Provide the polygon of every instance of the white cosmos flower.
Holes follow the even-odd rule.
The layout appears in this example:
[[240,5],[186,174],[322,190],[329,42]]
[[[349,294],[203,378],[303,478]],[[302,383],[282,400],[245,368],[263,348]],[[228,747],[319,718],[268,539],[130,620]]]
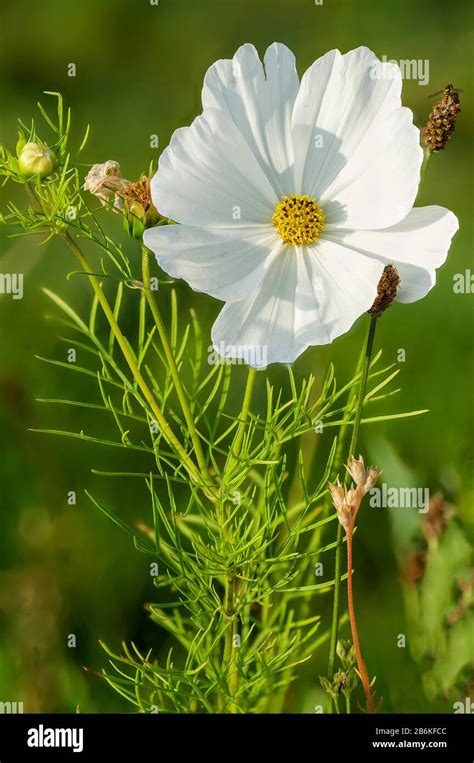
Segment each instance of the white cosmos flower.
[[292,362],[310,345],[326,344],[350,329],[355,320],[372,306],[384,265],[392,263],[401,277],[398,300],[409,303],[425,296],[435,283],[435,269],[445,261],[452,237],[459,225],[451,211],[437,206],[413,208],[419,182],[423,153],[410,110],[401,106],[401,73],[395,64],[385,64],[382,77],[376,77],[378,58],[364,46],[343,55],[335,49],[316,60],[299,82],[292,51],[276,42],[267,49],[262,65],[254,45],[242,45],[232,60],[218,60],[206,73],[202,94],[203,112],[190,126],[176,130],[152,181],[152,199],[161,214],[181,224],[153,228],[144,233],[145,244],[155,252],[159,265],[171,276],[185,279],[193,288],[226,302],[213,327],[212,340],[217,350],[235,357],[243,356],[252,366],[264,365],[259,348],[266,348],[266,362]]

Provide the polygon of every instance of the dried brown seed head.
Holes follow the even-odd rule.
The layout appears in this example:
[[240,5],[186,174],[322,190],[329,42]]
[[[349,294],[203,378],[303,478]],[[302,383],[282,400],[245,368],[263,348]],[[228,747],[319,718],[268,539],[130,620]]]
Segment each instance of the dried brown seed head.
[[435,104],[429,116],[427,124],[423,131],[423,138],[430,152],[435,152],[444,149],[451,137],[456,125],[457,116],[461,108],[459,93],[452,84],[447,84],[444,90],[442,98]]
[[377,318],[392,304],[396,297],[400,283],[400,278],[397,269],[390,264],[385,266],[384,270],[378,284],[377,291],[377,296],[372,306],[368,312],[372,317]]

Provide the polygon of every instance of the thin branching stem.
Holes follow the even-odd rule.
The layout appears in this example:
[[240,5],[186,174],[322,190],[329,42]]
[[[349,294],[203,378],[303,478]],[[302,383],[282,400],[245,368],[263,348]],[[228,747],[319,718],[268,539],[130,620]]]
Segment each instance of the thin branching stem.
[[168,334],[151,287],[149,256],[149,250],[142,245],[142,269],[144,294],[154,320],[165,354],[168,363],[169,369],[191,438],[203,482],[208,485],[210,480],[207,466],[200,440],[179,373],[169,339]]
[[231,479],[232,473],[239,461],[242,444],[245,432],[256,375],[257,372],[255,368],[249,367],[242,407],[239,418],[239,424],[237,432],[231,451],[228,463],[225,470]]
[[[357,445],[365,398],[374,342],[376,324],[377,318],[371,317],[365,345],[365,351],[363,360],[354,422],[348,456],[349,458],[354,455]],[[334,673],[339,624],[340,595],[342,566],[342,548],[344,533],[342,525],[338,524],[338,528],[335,561],[335,580],[330,644],[328,670],[328,678],[331,680]],[[346,472],[345,481],[347,485],[349,475]]]
[[[235,695],[238,689],[239,679],[234,650],[235,648],[234,641],[237,631],[236,604],[236,577],[232,573],[226,576],[225,585],[224,603],[225,615],[229,620],[229,625],[226,630],[225,636],[223,660],[223,670],[228,669],[228,688],[231,698]],[[239,461],[248,418],[256,374],[256,369],[249,368],[237,432],[233,442],[229,459],[226,468],[229,479],[232,479],[232,473]],[[226,517],[223,516],[223,540],[232,543],[231,536],[226,525]],[[234,703],[230,703],[230,712],[236,712],[237,708]]]
[[347,566],[348,574],[347,581],[348,603],[349,617],[354,647],[357,661],[358,669],[366,699],[367,711],[374,714],[375,710],[372,692],[370,688],[370,683],[366,667],[362,657],[356,622],[353,591],[353,576],[352,572],[353,562],[353,537],[355,517],[346,531],[347,558]]
[[64,239],[79,261],[90,282],[94,292],[100,304],[131,371],[154,415],[164,437],[182,460],[183,464],[194,481],[200,484],[201,478],[197,467],[176,436],[161,410],[153,394],[147,384],[139,369],[137,362],[128,342],[122,332],[97,277],[93,274],[91,267],[86,256],[75,240],[74,240],[66,230],[64,234]]

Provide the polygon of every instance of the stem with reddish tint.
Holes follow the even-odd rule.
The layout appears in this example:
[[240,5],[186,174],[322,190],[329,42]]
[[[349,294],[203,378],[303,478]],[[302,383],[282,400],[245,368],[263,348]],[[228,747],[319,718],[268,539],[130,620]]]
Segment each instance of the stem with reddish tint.
[[347,559],[347,568],[348,572],[347,581],[348,605],[350,622],[353,642],[357,660],[358,670],[362,683],[367,705],[367,709],[369,713],[375,713],[375,709],[368,674],[362,656],[357,629],[354,604],[353,587],[353,577],[352,573],[353,563],[353,535],[355,520],[355,516],[353,521],[346,531]]

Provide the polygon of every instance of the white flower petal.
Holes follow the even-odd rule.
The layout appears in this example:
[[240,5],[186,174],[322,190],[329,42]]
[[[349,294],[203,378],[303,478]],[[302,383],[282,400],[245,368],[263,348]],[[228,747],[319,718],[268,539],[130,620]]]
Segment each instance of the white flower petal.
[[264,68],[253,45],[246,44],[239,49],[232,60],[220,60],[210,67],[205,77],[202,98],[204,108],[218,109],[228,114],[240,130],[259,164],[272,184],[279,196],[294,193],[293,168],[293,147],[291,135],[291,118],[293,106],[298,93],[299,83],[293,54],[285,45],[274,43],[267,49],[264,59]]
[[223,229],[207,229],[176,225],[168,225],[150,229],[144,232],[144,243],[155,253],[158,263],[164,271],[173,277],[185,279],[193,289],[209,294],[218,299],[229,301],[242,300],[255,290],[262,280],[271,262],[284,245],[272,226],[258,226]]
[[293,138],[295,149],[295,176],[297,192],[315,196],[323,205],[329,224],[342,224],[346,227],[380,228],[393,224],[405,216],[413,204],[419,181],[419,171],[422,159],[418,130],[411,123],[411,112],[401,108],[401,75],[398,66],[386,63],[380,76],[380,61],[368,48],[362,47],[343,55],[337,50],[331,51],[314,63],[303,77],[293,113]]
[[178,129],[173,135],[169,146],[160,157],[158,170],[151,182],[152,200],[161,214],[185,225],[204,227],[231,227],[243,224],[268,224],[271,220],[277,198],[269,182],[255,160],[240,131],[225,113],[209,109],[195,119],[191,126]]
[[[377,127],[369,130],[367,135],[321,199],[321,204],[325,210],[328,227],[380,229],[394,225],[404,218],[412,207],[417,195],[423,154],[419,140],[419,130],[413,124],[413,115],[409,109],[401,108],[391,112]],[[324,206],[326,198],[330,200],[328,207]]]
[[[334,242],[321,238],[317,243],[306,248],[302,260],[306,273],[300,275],[299,287],[296,297],[298,310],[295,324],[298,340],[307,345],[327,344],[350,329],[358,317],[371,308],[377,294],[377,286],[384,267],[383,263],[354,252]],[[311,306],[316,303],[316,308]]]
[[317,247],[296,249],[288,248],[273,260],[259,288],[247,300],[225,305],[213,326],[212,337],[214,347],[225,357],[244,358],[249,365],[261,367],[274,362],[292,363],[309,345],[330,343],[333,339],[348,330],[357,318],[371,307],[377,292],[377,285],[384,266],[375,260],[352,252],[332,242],[322,240]]
[[297,286],[297,259],[294,252],[287,248],[273,263],[261,285],[248,299],[235,303],[226,303],[213,326],[212,333],[213,345],[220,354],[228,358],[243,358],[250,366],[263,367],[272,362],[292,362],[304,349],[295,343],[294,320],[294,303]]
[[437,206],[428,206],[412,209],[405,219],[393,226],[383,230],[371,231],[335,230],[325,231],[324,236],[356,252],[365,254],[382,262],[394,264],[399,273],[401,282],[397,298],[399,302],[413,302],[425,296],[436,282],[435,269],[445,262],[451,241],[459,226],[456,216],[447,209]]
[[[307,71],[299,89],[293,54],[283,46],[274,44],[267,50],[263,67],[253,46],[245,44],[231,61],[219,61],[208,71],[203,90],[204,113],[190,127],[176,131],[152,182],[152,197],[159,211],[184,225],[157,228],[145,233],[145,241],[155,252],[160,265],[170,274],[184,278],[195,288],[227,301],[213,328],[212,338],[218,352],[259,367],[275,362],[292,362],[310,345],[328,343],[344,332],[373,304],[384,265],[392,261],[401,275],[400,301],[412,301],[425,295],[435,282],[434,269],[443,262],[458,221],[449,211],[434,207],[412,210],[418,187],[422,155],[417,128],[413,125],[411,112],[401,106],[401,75],[397,65],[382,64],[368,48],[359,48],[344,55],[332,50]],[[325,211],[326,225],[319,239],[312,246],[290,247],[283,245],[270,221],[280,197],[296,193],[314,195]]]

